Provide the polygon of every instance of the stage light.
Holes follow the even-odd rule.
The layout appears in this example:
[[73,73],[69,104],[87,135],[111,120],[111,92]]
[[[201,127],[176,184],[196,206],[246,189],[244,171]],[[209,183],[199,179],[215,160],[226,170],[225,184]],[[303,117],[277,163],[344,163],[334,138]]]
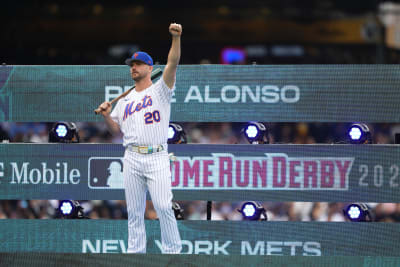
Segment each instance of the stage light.
[[351,126],[348,130],[348,138],[350,143],[355,144],[371,144],[372,142],[371,132],[366,124],[358,123],[352,125]]
[[67,130],[66,126],[62,124],[58,124],[55,130],[55,133],[56,131],[58,137],[63,138],[66,136],[68,131]]
[[58,142],[63,143],[78,143],[79,141],[79,136],[77,132],[77,128],[75,124],[71,122],[58,122],[53,125],[53,126],[49,133],[49,142],[56,143]]
[[61,201],[60,201],[58,210],[63,218],[72,219],[87,219],[89,218],[84,216],[83,209],[79,202],[74,200],[63,200]]
[[186,134],[183,128],[183,127],[178,124],[174,123],[170,123],[169,125],[168,132],[168,139],[167,143],[170,144],[183,144],[187,143]]
[[65,201],[61,202],[60,208],[59,208],[62,213],[64,216],[68,216],[71,215],[73,208],[73,206],[71,202],[69,201]]
[[253,217],[255,215],[256,211],[255,206],[251,204],[247,204],[243,207],[242,211],[244,216],[248,218],[249,217]]
[[247,140],[250,144],[267,144],[268,142],[267,134],[267,130],[264,124],[257,122],[249,122],[242,130]]
[[349,205],[343,210],[343,212],[345,217],[351,221],[356,222],[369,222],[373,221],[372,215],[367,205],[363,203],[353,203]]
[[253,125],[249,125],[246,130],[246,135],[250,138],[255,138],[257,135],[259,131],[258,131],[257,127]]
[[244,220],[256,220],[254,221],[260,220],[267,221],[267,216],[265,208],[259,203],[254,201],[251,201],[243,203],[242,207],[237,211],[241,212]]
[[172,209],[173,209],[176,220],[184,220],[184,218],[183,211],[184,211],[177,202],[172,202]]

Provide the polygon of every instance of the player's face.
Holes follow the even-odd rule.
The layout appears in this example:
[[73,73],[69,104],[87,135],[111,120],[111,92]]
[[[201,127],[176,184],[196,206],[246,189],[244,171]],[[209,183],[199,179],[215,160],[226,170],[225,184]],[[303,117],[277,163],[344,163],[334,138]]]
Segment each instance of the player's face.
[[134,81],[137,82],[147,77],[150,77],[152,67],[140,61],[133,61],[130,70],[131,76]]

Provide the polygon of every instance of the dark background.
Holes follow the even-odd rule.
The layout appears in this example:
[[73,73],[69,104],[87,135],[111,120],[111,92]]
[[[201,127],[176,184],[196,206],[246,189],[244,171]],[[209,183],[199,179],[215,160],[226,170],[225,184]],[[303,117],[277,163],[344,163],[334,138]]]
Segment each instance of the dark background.
[[[84,64],[123,64],[123,59],[138,49],[148,51],[156,61],[165,64],[170,42],[168,27],[172,21],[183,25],[181,64],[220,63],[221,50],[225,47],[240,47],[249,52],[245,63],[256,62],[260,64],[350,64],[397,63],[399,59],[399,52],[384,45],[385,31],[379,17],[379,5],[385,1],[367,0],[313,0],[307,1],[285,0],[255,1],[112,1],[51,1],[17,1],[2,3],[1,30],[1,61],[10,65],[21,64]],[[363,26],[364,41],[343,41],[340,37],[351,25],[346,26],[349,20],[365,19],[368,23]],[[273,54],[273,50],[276,45],[303,50],[301,55],[294,56],[289,52],[279,56]],[[339,30],[326,25],[330,23],[346,25]],[[266,50],[260,55],[256,55],[258,50]],[[304,34],[310,30],[311,34]]]

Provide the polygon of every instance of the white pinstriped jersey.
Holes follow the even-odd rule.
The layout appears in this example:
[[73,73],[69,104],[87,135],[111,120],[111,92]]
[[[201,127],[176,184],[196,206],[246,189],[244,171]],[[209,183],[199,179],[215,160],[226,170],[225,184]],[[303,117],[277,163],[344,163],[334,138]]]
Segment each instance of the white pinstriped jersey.
[[148,146],[153,146],[167,143],[168,137],[168,130],[170,115],[170,107],[171,100],[175,86],[171,90],[166,84],[162,76],[158,81],[146,89],[140,92],[133,90],[124,98],[120,99],[110,115],[113,121],[115,121],[119,126],[123,134],[123,145],[126,146],[130,144]]

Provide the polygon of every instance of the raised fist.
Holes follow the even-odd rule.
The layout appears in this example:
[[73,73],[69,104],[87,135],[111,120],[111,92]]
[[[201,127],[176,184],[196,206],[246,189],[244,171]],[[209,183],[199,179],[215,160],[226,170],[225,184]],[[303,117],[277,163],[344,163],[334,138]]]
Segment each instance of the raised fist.
[[175,37],[176,36],[181,36],[182,32],[182,26],[180,24],[172,23],[171,23],[169,27],[169,31],[171,34],[171,35]]

